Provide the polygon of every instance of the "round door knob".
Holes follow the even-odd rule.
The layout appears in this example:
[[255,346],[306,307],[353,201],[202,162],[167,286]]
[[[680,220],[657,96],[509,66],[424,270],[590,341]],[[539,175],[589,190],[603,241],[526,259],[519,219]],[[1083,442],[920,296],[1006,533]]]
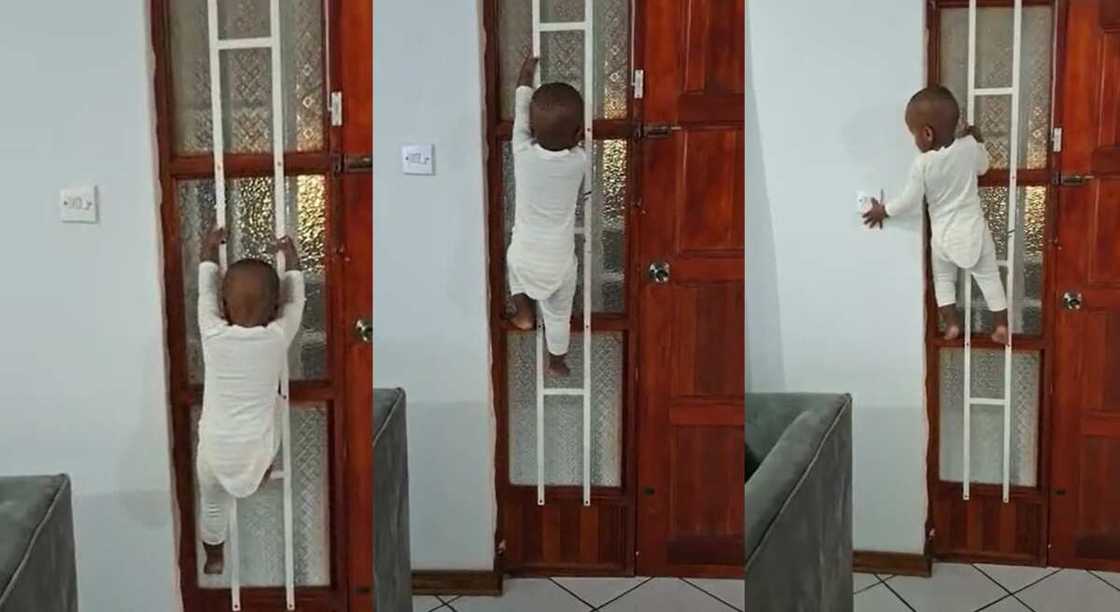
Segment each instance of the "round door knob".
[[1080,293],[1072,292],[1066,292],[1062,299],[1064,308],[1071,311],[1081,310],[1082,306],[1082,296]]
[[356,321],[354,328],[356,336],[364,343],[372,343],[373,335],[373,329],[372,322],[367,319],[360,319]]
[[656,262],[651,264],[648,270],[649,277],[654,283],[661,284],[669,282],[671,276],[670,271],[670,265],[666,262]]

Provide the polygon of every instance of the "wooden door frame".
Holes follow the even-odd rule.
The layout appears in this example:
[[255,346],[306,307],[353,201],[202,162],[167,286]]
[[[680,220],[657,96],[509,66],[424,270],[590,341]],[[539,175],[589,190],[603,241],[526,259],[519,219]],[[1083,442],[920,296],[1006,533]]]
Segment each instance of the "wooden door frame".
[[[1053,379],[1054,325],[1053,307],[1057,293],[1054,280],[1056,255],[1054,217],[1058,195],[1052,183],[1060,162],[1060,155],[1049,146],[1047,168],[1036,170],[1019,169],[1019,187],[1042,186],[1047,187],[1045,247],[1043,258],[1042,318],[1041,337],[1016,337],[1014,350],[1039,352],[1041,361],[1039,388],[1038,469],[1036,488],[1011,486],[1011,501],[1037,505],[1039,510],[1038,554],[1030,557],[985,553],[978,550],[940,550],[946,545],[938,543],[946,530],[936,531],[938,513],[947,518],[949,510],[940,506],[961,495],[961,482],[940,481],[940,352],[943,348],[963,347],[963,339],[951,342],[943,340],[938,332],[938,317],[929,264],[929,222],[925,219],[923,254],[925,282],[926,415],[928,419],[929,441],[926,460],[927,484],[926,556],[950,561],[1002,563],[1045,566],[1048,561],[1050,473],[1053,428],[1051,422]],[[1066,0],[1023,0],[1023,6],[1051,6],[1053,28],[1051,60],[1051,99],[1050,128],[1060,127],[1063,99],[1062,82],[1064,70],[1067,5]],[[927,59],[928,84],[940,83],[940,10],[946,8],[968,8],[968,0],[929,0],[926,5]],[[973,504],[984,498],[1002,499],[1001,486],[972,483]],[[980,187],[997,187],[1007,185],[1008,171],[992,171],[980,178]],[[1011,7],[1012,0],[977,0],[978,7]],[[982,335],[972,339],[975,348],[1001,348]]]
[[[502,147],[511,137],[512,123],[501,119],[501,44],[499,22],[500,0],[483,0],[483,27],[485,35],[484,64],[485,141],[488,152],[486,164],[489,313],[493,407],[496,426],[494,474],[496,497],[496,526],[494,536],[494,571],[499,575],[513,571],[519,575],[633,575],[635,570],[637,499],[637,416],[639,403],[636,366],[639,358],[639,303],[640,285],[635,280],[641,271],[637,258],[640,235],[637,221],[640,183],[641,147],[636,145],[636,128],[641,125],[643,99],[633,97],[633,87],[628,87],[629,119],[594,120],[593,127],[594,138],[604,140],[626,140],[628,144],[627,208],[625,220],[625,313],[592,314],[592,329],[596,332],[618,332],[623,335],[625,350],[623,361],[622,482],[619,488],[592,487],[592,498],[627,506],[625,546],[629,553],[622,571],[582,568],[577,565],[546,566],[511,568],[506,562],[504,524],[506,518],[505,503],[517,496],[536,495],[535,488],[512,485],[509,481],[509,418],[507,333],[515,330],[504,318],[506,285]],[[630,0],[630,57],[631,81],[634,70],[641,68],[644,39],[644,0]],[[574,500],[582,496],[581,487],[548,487],[550,499]],[[582,330],[581,322],[573,321],[573,330]]]
[[[346,144],[342,128],[331,126],[328,111],[331,90],[338,91],[346,78],[341,62],[342,4],[346,0],[324,0],[323,105],[324,150],[285,154],[285,175],[323,175],[327,192],[326,220],[327,246],[324,281],[327,286],[327,333],[329,381],[292,382],[291,393],[293,403],[318,402],[328,406],[328,502],[331,586],[297,588],[297,607],[310,612],[347,610],[356,589],[364,591],[365,586],[352,584],[353,542],[369,541],[372,555],[372,520],[362,521],[350,515],[348,486],[356,467],[348,449],[354,431],[372,430],[372,408],[358,412],[348,405],[346,367],[348,314],[344,281],[347,270],[342,247],[344,235],[341,225],[345,195],[342,188],[342,153],[354,148]],[[201,589],[198,585],[190,415],[191,406],[201,403],[201,384],[190,384],[186,360],[185,297],[182,284],[183,276],[194,272],[182,268],[176,189],[176,180],[213,177],[212,154],[177,156],[174,151],[174,115],[170,23],[170,0],[149,0],[151,45],[154,53],[154,85],[161,202],[161,230],[168,367],[172,454],[176,504],[179,518],[178,558],[181,596],[185,611],[229,609],[229,590]],[[227,155],[227,170],[235,176],[272,176],[272,158],[271,153],[260,155]],[[283,588],[242,588],[242,599],[246,609],[284,609]],[[355,596],[359,600],[372,597],[367,590]],[[372,149],[372,137],[365,146]]]

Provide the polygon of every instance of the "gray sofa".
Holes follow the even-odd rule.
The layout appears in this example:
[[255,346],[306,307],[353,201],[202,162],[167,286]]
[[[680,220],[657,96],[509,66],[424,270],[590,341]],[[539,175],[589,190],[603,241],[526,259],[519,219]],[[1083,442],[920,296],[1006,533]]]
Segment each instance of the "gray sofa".
[[844,395],[762,394],[747,396],[745,422],[747,477],[745,488],[746,518],[746,612],[849,612],[853,611],[852,562],[852,454],[851,397]]
[[377,612],[392,612],[412,609],[412,602],[408,490],[406,404],[405,392],[399,390],[374,390],[374,598]]
[[70,480],[65,476],[0,477],[0,612],[75,612],[78,608]]

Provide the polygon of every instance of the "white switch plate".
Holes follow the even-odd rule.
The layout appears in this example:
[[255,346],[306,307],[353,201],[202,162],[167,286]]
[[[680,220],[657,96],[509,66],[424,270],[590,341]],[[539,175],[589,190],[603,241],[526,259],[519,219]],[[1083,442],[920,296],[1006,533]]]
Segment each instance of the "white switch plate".
[[98,212],[97,191],[95,186],[78,187],[63,189],[60,194],[59,207],[61,221],[65,223],[98,223]]
[[428,144],[422,145],[406,145],[402,146],[402,169],[404,174],[415,175],[434,175],[433,151],[435,146]]

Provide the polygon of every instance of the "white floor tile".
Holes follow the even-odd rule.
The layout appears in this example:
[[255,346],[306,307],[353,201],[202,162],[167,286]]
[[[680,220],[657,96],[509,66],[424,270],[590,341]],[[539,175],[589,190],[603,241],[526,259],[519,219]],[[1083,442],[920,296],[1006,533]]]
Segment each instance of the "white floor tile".
[[880,584],[854,595],[854,612],[909,612],[909,609],[885,586]]
[[1120,588],[1120,573],[1102,572],[1096,570],[1095,574],[1117,588]]
[[429,612],[443,606],[443,602],[437,598],[432,596],[413,596],[413,612]]
[[500,597],[482,597],[466,596],[455,600],[451,605],[457,612],[524,612],[530,610],[538,612],[586,612],[591,609],[548,579],[516,579],[504,581],[504,594]]
[[601,609],[607,612],[730,612],[732,608],[689,584],[675,578],[655,578]]
[[649,579],[640,577],[630,578],[595,578],[573,577],[560,577],[553,579],[565,588],[576,594],[580,599],[597,607],[606,604],[638,586]]
[[888,583],[906,602],[918,612],[972,612],[1005,596],[1006,592],[970,565],[962,564],[934,564],[933,575],[929,578],[898,576],[891,578]]
[[745,609],[745,585],[743,579],[688,579],[687,581],[735,608],[741,611]]
[[989,607],[983,608],[983,612],[1031,612],[1030,609],[1025,606],[1013,597],[1009,596],[1004,599]]
[[1070,610],[1081,612],[1114,612],[1120,609],[1120,592],[1089,573],[1079,570],[1064,570],[1021,592],[1018,596],[1037,612],[1066,612]]
[[879,582],[879,578],[873,574],[853,573],[853,590],[857,593],[867,589],[875,585]]
[[1036,567],[977,564],[979,569],[1010,591],[1016,592],[1058,571],[1056,568],[1042,568]]

